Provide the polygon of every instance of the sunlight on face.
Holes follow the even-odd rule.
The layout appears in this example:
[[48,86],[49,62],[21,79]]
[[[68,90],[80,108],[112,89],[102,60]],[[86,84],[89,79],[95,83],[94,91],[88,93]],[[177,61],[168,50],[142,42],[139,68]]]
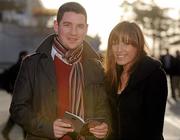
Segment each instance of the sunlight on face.
[[87,26],[85,16],[83,14],[79,14],[72,12],[65,12],[59,24],[59,26],[57,22],[55,22],[54,30],[55,29],[56,33],[57,32],[60,39],[65,47],[69,49],[74,49],[78,47],[83,41],[87,31]]
[[130,66],[135,62],[138,52],[137,48],[131,45],[132,44],[127,44],[120,42],[120,43],[112,45],[112,49],[115,59],[116,63],[120,65],[123,65],[123,67],[128,67]]

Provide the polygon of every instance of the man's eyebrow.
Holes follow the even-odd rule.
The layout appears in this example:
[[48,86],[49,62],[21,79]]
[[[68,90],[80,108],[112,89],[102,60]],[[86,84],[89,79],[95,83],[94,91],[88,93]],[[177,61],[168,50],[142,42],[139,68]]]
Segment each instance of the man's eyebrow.
[[65,23],[72,23],[69,21],[63,21],[63,25]]

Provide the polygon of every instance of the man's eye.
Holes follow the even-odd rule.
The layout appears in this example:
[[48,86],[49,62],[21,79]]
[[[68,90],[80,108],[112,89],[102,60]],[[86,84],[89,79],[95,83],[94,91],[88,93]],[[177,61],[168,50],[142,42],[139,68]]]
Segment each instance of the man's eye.
[[83,29],[84,27],[84,25],[78,25],[79,28]]
[[64,26],[68,27],[69,26],[71,25],[69,24],[64,24]]

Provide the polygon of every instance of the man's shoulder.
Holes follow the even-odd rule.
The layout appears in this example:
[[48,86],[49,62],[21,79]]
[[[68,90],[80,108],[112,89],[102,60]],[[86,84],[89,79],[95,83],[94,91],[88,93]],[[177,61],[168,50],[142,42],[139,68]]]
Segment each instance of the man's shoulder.
[[40,57],[40,53],[38,53],[34,52],[30,54],[25,57],[25,60],[30,59],[34,59]]
[[101,61],[102,60],[100,60],[96,58],[90,58],[88,59],[89,63],[92,63],[90,64],[94,65],[98,67],[102,67],[103,65]]
[[94,47],[92,47],[86,42],[84,42],[83,55],[84,58],[90,59],[94,59],[95,61],[95,59],[100,60],[100,56],[99,55],[93,48]]
[[28,55],[23,59],[24,64],[25,63],[32,63],[32,64],[36,62],[38,62],[39,58],[43,55],[39,53],[32,53]]

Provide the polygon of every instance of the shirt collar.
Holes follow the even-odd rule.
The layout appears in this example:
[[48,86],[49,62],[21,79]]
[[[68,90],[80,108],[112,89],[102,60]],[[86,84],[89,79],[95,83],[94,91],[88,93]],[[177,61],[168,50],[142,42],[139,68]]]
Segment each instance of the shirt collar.
[[55,56],[57,53],[57,52],[52,45],[51,54],[51,55],[54,61]]
[[56,50],[52,45],[51,54],[53,61],[55,57],[55,55],[62,61],[66,64],[70,65],[72,64],[70,64],[64,59],[62,57]]

